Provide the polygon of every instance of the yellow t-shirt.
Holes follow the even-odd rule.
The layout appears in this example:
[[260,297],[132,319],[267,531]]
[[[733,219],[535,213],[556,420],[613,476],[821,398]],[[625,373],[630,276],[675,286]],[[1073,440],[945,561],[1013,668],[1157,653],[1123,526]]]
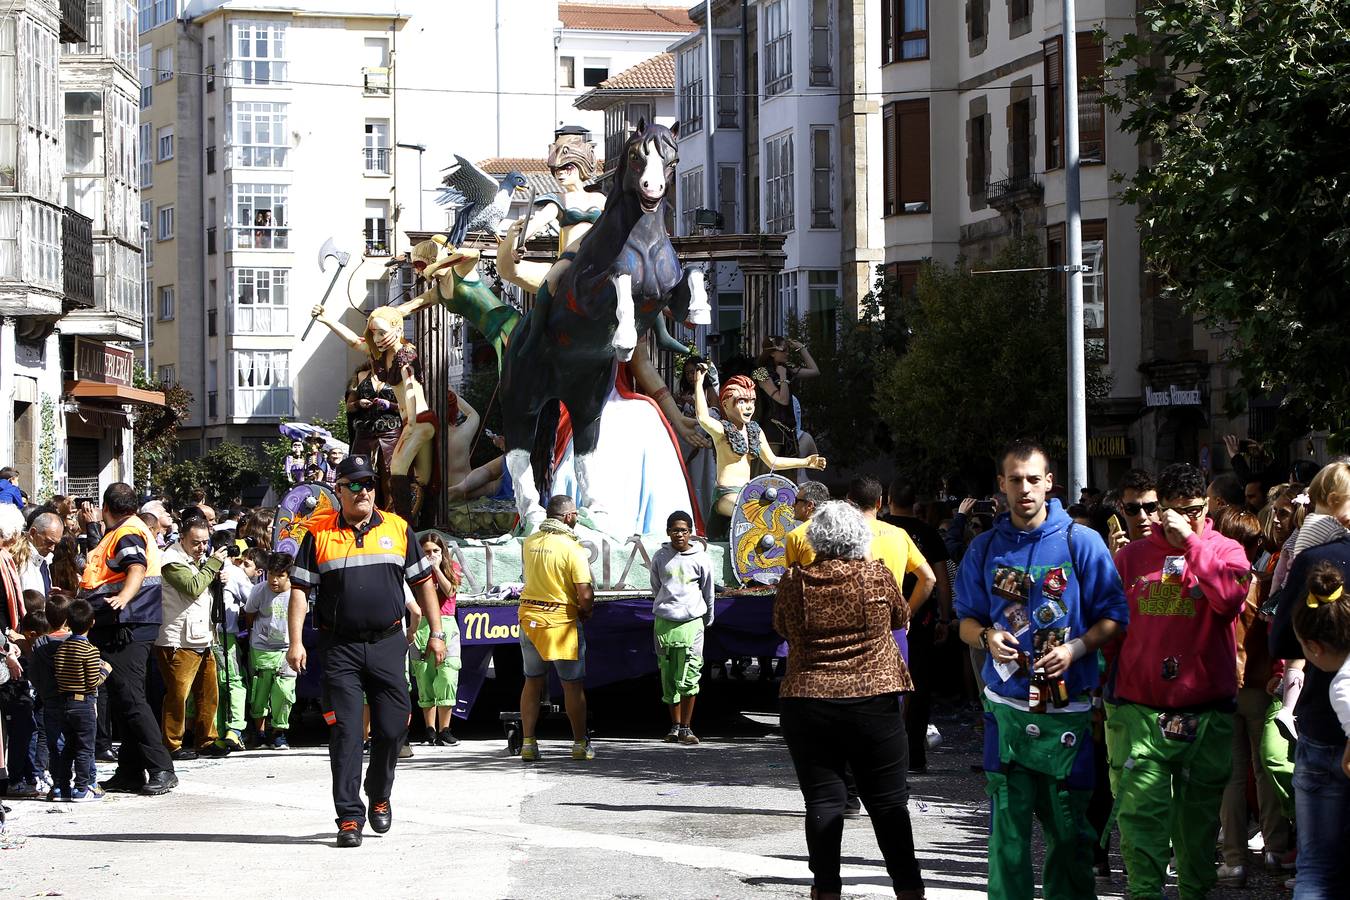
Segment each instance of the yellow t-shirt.
[[573,536],[543,531],[539,531],[523,540],[522,549],[525,586],[521,595],[520,611],[545,626],[569,624],[577,621],[576,585],[592,582],[588,553]]
[[[882,561],[892,573],[898,585],[903,585],[905,575],[916,571],[926,562],[923,556],[905,530],[869,517],[868,524],[873,536],[869,550],[872,558]],[[805,523],[788,533],[785,542],[785,553],[786,565],[808,566],[815,560],[816,554],[810,544],[806,534],[809,523]]]

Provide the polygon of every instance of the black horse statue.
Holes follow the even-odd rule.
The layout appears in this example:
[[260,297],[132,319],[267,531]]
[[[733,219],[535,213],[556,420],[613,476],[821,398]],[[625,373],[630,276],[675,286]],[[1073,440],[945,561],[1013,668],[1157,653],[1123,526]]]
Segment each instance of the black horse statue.
[[580,505],[589,507],[590,461],[598,442],[601,412],[614,381],[617,363],[630,361],[640,338],[655,326],[662,346],[684,352],[688,349],[671,340],[660,317],[669,306],[675,318],[682,321],[689,308],[693,270],[683,271],[665,228],[666,191],[676,167],[678,126],[666,127],[641,121],[624,146],[615,180],[603,212],[574,253],[566,253],[554,265],[507,348],[501,384],[507,462],[523,523],[532,530],[544,517],[539,490],[548,483],[561,403],[566,406],[572,425]]

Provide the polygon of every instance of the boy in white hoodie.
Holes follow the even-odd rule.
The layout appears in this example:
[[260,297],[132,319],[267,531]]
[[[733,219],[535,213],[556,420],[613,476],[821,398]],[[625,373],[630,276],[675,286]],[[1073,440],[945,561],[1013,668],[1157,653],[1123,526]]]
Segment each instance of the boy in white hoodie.
[[654,641],[662,685],[663,701],[669,706],[672,723],[664,741],[692,745],[700,742],[690,727],[703,661],[704,629],[712,624],[714,613],[714,576],[712,563],[703,546],[692,546],[693,528],[692,517],[686,512],[675,512],[668,517],[667,534],[670,540],[657,551],[651,562],[650,577],[654,600]]

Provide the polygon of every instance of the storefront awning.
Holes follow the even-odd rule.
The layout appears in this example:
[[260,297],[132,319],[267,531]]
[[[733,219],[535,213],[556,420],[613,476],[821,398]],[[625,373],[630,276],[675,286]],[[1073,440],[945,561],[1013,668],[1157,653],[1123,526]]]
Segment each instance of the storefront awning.
[[86,425],[107,430],[119,430],[131,427],[130,417],[120,409],[80,403],[74,405],[73,409],[67,408],[67,422],[78,421]]
[[121,403],[156,406],[165,406],[166,402],[164,392],[140,389],[124,385],[107,383],[83,379],[67,383],[66,390],[69,395],[77,400],[111,401]]

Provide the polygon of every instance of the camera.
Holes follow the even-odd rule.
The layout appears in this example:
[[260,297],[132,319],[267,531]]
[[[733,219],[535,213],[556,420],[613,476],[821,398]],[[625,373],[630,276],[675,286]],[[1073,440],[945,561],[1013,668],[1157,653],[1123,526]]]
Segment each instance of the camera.
[[995,511],[995,505],[993,501],[989,500],[979,500],[973,506],[972,512],[975,514],[986,515],[992,515]]

